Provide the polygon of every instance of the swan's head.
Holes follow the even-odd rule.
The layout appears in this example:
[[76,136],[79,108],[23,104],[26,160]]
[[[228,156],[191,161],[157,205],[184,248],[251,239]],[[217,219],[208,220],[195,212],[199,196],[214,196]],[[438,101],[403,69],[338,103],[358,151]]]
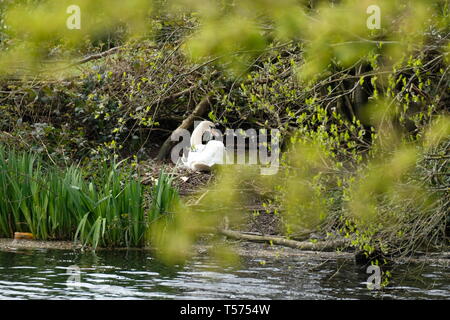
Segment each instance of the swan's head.
[[201,121],[194,130],[191,137],[191,146],[193,146],[204,143],[203,142],[203,136],[205,132],[207,132],[216,137],[221,137],[221,135],[220,131],[216,129],[216,125],[213,122],[209,121]]

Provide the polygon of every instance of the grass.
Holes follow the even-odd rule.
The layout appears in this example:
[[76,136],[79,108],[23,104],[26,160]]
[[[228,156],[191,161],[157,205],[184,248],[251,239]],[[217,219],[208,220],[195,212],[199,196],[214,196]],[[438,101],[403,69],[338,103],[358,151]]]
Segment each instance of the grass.
[[150,224],[161,215],[169,211],[173,202],[179,199],[178,192],[171,186],[172,178],[162,171],[157,185],[153,189],[149,214],[144,213],[144,188],[141,183],[119,168],[122,162],[105,166],[101,169],[95,182],[85,179],[80,168],[72,166],[63,170],[52,167],[47,167],[39,157],[32,153],[19,153],[13,150],[6,150],[0,146],[0,237],[12,237],[15,231],[31,232],[37,240],[70,240],[79,241],[85,246],[91,246],[94,250],[97,246],[118,247],[137,247],[145,245],[145,238]]

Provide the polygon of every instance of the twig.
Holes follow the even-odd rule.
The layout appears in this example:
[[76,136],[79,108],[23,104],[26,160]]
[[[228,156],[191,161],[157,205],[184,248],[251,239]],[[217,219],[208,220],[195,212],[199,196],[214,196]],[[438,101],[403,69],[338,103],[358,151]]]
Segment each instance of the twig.
[[84,58],[68,66],[71,67],[82,64],[86,63],[93,60],[97,60],[112,54],[117,52],[117,51],[123,47],[119,46],[118,47],[114,47],[106,51],[96,54],[91,55]]

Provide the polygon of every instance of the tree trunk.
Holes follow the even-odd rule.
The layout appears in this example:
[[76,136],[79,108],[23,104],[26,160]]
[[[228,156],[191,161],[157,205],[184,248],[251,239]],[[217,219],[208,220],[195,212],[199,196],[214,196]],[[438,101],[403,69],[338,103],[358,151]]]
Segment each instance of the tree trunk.
[[[207,111],[210,106],[210,96],[208,95],[201,100],[199,104],[195,107],[194,111],[185,119],[177,129],[172,132],[176,132],[178,130],[184,129],[188,130],[194,122],[195,118],[202,117]],[[172,141],[172,133],[166,140],[161,147],[161,148],[156,159],[157,161],[161,161],[167,158],[170,153],[170,151],[173,147],[177,141]]]

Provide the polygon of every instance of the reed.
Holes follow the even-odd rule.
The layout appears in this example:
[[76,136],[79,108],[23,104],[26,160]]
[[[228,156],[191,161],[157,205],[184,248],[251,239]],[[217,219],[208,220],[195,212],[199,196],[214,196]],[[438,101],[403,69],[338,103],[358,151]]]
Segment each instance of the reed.
[[102,246],[133,246],[135,247],[144,245],[144,237],[147,226],[143,206],[143,187],[139,182],[122,173],[117,169],[120,164],[115,164],[110,167],[105,167],[100,179],[102,183],[96,186],[91,182],[81,193],[83,202],[88,210],[80,220],[75,236],[75,240],[80,240],[84,245],[88,244],[95,248],[100,244]]
[[0,146],[0,237],[12,237],[15,231],[31,232],[36,239],[47,240],[55,239],[80,241],[85,246],[89,246],[95,249],[98,246],[144,246],[144,239],[149,222],[144,212],[143,199],[143,185],[118,168],[122,163],[106,165],[101,169],[96,182],[85,179],[80,168],[72,166],[64,170],[46,166],[40,158],[32,153],[18,153],[13,150],[7,150]]
[[178,191],[172,184],[173,180],[173,175],[168,174],[161,170],[156,185],[153,186],[151,194],[151,199],[152,199],[148,216],[148,225],[146,237],[146,243],[158,249],[164,249],[159,251],[161,253],[171,245],[167,242],[168,237],[173,239],[173,231],[177,229],[175,217],[175,212],[181,203]]
[[159,176],[157,183],[153,188],[152,193],[152,203],[150,207],[149,218],[150,223],[154,222],[167,213],[171,213],[180,200],[178,191],[174,188],[172,184],[173,180],[173,176],[170,175],[161,170]]

